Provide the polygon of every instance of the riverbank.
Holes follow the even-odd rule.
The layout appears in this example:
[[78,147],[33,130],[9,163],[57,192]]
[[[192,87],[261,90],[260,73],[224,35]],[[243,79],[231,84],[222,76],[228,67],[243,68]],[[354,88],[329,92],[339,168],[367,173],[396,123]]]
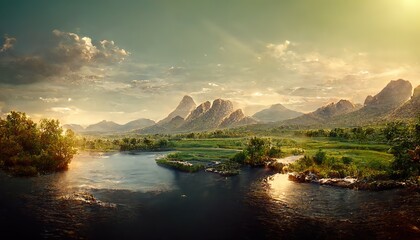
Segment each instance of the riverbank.
[[288,174],[288,179],[295,182],[302,183],[313,183],[315,184],[332,186],[357,190],[362,190],[379,191],[392,189],[403,188],[409,188],[416,191],[420,191],[420,183],[419,185],[420,178],[416,180],[412,179],[403,181],[391,180],[370,180],[372,181],[364,180],[360,180],[356,178],[349,177],[341,178],[319,178],[314,174],[310,172],[308,173],[298,173],[294,172]]

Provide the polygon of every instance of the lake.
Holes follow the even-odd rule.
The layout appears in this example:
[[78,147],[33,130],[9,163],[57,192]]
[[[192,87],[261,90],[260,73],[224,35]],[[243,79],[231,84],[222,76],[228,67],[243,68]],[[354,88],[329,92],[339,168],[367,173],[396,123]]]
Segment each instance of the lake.
[[191,174],[161,167],[155,164],[155,158],[164,153],[131,153],[89,154],[85,153],[75,157],[66,172],[31,178],[14,178],[0,172],[0,228],[3,239],[15,238],[62,239],[300,239],[304,238],[321,239],[420,239],[420,193],[406,190],[395,190],[376,192],[351,190],[313,184],[300,184],[286,180],[288,175],[276,174],[265,168],[244,168],[238,176],[224,177],[211,173],[201,172]]

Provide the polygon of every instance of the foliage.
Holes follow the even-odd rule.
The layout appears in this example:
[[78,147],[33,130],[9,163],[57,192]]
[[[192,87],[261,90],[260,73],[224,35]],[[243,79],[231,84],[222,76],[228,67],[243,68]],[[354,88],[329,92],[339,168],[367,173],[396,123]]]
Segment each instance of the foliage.
[[394,155],[395,159],[392,164],[392,176],[395,178],[404,179],[412,177],[418,177],[420,174],[420,168],[419,155],[418,155],[420,147],[420,117],[416,123],[410,125],[406,123],[402,122],[396,122],[388,123],[384,131],[387,141],[392,145],[391,152]]
[[246,163],[252,166],[259,166],[264,165],[264,164],[268,159],[268,153],[270,149],[269,142],[266,140],[262,138],[252,137],[249,141],[247,145],[245,151],[246,156],[247,154]]
[[231,158],[231,160],[240,164],[244,164],[246,160],[246,156],[247,157],[245,153],[242,151],[241,151],[237,153]]
[[313,159],[316,164],[321,165],[326,159],[326,152],[325,152],[321,149],[318,150],[318,151],[313,158]]
[[75,138],[74,134],[71,130],[67,130],[64,134],[58,120],[41,119],[39,126],[27,117],[25,113],[11,111],[5,119],[0,119],[0,164],[5,170],[10,172],[15,175],[33,176],[39,173],[48,173],[58,171],[66,170],[73,156],[76,152],[74,147],[75,143]]

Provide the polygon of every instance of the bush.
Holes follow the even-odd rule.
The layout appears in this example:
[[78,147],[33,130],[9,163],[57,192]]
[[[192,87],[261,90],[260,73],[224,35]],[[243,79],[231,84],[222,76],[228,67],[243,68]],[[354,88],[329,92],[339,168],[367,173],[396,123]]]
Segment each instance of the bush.
[[246,159],[246,154],[242,151],[237,153],[231,158],[231,160],[240,164],[244,164]]
[[354,160],[350,157],[343,156],[341,159],[343,163],[347,165],[352,163],[353,161]]
[[326,159],[326,152],[325,152],[321,149],[318,150],[318,151],[313,158],[313,159],[316,164],[321,165]]

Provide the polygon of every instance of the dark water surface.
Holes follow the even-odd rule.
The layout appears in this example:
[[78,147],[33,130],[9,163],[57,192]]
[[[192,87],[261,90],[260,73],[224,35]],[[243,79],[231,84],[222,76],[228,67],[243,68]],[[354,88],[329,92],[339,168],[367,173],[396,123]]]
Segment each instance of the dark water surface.
[[[193,174],[179,172],[157,166],[154,161],[158,153],[141,153],[135,154],[118,153],[107,155],[78,155],[72,162],[67,172],[32,178],[12,178],[0,173],[0,233],[3,239],[27,238],[78,239],[303,239],[420,239],[420,193],[404,190],[395,190],[379,192],[358,191],[308,184],[300,184],[288,181],[286,175],[275,174],[265,169],[243,169],[239,176],[227,178],[214,174],[202,172]],[[89,198],[92,194],[96,201]]]

